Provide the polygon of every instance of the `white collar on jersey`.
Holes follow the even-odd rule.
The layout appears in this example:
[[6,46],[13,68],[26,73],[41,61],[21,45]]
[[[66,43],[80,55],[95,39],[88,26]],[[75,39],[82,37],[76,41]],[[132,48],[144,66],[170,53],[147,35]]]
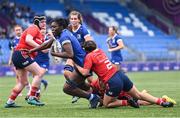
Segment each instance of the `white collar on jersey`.
[[16,36],[16,39],[20,39],[20,37]]
[[113,39],[117,36],[116,32],[112,38]]
[[76,30],[72,30],[74,33],[78,31],[81,26],[81,24],[79,24],[78,28]]

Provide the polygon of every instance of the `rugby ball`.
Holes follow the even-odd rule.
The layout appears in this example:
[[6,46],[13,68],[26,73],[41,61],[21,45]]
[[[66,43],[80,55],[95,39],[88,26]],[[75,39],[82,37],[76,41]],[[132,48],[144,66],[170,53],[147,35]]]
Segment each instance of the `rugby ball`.
[[[61,44],[56,40],[55,39],[52,45],[52,47],[56,54],[57,53],[62,51],[62,49]],[[60,63],[61,62],[61,58],[59,57],[53,56],[53,59],[55,63]]]

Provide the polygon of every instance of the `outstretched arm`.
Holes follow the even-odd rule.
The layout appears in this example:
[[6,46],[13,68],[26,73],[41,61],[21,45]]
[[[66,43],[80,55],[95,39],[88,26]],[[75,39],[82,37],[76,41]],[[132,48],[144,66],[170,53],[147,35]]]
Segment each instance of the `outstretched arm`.
[[46,49],[51,47],[52,44],[55,39],[53,38],[51,38],[51,39],[46,42],[45,42],[39,46],[34,48],[28,52],[31,53],[37,51]]

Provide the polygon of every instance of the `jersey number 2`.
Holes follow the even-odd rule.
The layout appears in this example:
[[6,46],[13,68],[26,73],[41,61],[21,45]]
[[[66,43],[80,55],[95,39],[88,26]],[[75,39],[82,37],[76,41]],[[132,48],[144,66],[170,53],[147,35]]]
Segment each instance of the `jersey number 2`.
[[103,63],[105,63],[108,70],[110,70],[112,67],[112,65],[110,61],[108,60],[107,60]]

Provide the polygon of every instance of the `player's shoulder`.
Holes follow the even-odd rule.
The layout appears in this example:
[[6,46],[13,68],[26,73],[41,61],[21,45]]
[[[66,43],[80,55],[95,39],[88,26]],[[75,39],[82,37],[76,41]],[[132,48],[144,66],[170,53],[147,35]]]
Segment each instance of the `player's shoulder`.
[[40,33],[40,29],[35,25],[31,25],[25,30],[29,31],[38,32],[39,31]]
[[87,25],[82,24],[79,29],[83,31],[88,31],[89,32],[87,27],[85,26]]
[[112,39],[110,37],[107,37],[106,42],[108,42]]
[[121,39],[121,37],[118,33],[115,37],[117,39]]

